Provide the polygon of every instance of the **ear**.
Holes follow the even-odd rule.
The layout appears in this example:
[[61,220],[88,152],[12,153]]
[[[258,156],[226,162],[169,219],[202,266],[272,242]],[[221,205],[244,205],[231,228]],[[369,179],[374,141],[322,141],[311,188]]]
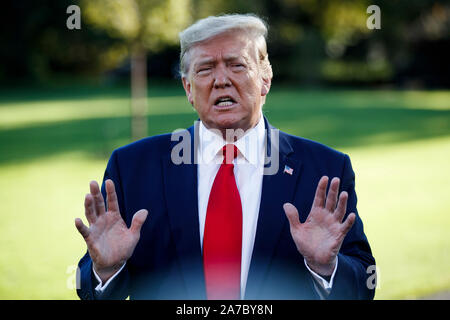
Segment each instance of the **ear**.
[[184,89],[186,93],[187,98],[190,104],[193,105],[192,90],[191,85],[189,81],[186,77],[182,77],[182,81]]
[[261,95],[261,96],[265,96],[269,93],[271,85],[271,78],[264,78],[263,76],[262,80]]

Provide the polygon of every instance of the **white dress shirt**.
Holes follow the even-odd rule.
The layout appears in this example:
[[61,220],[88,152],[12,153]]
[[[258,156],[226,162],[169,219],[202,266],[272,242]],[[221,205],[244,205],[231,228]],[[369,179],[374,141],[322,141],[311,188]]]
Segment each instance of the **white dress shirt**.
[[[241,297],[244,297],[246,284],[254,243],[261,197],[264,163],[264,147],[265,131],[263,117],[261,116],[257,125],[253,128],[249,130],[239,139],[234,143],[239,151],[236,158],[233,160],[234,166],[234,173],[241,200],[242,208],[242,243],[241,266]],[[214,180],[223,160],[222,149],[227,143],[222,137],[223,136],[209,130],[200,121],[199,132],[199,147],[197,152],[198,160],[198,199],[200,234],[200,241],[203,249],[203,238],[207,207],[210,193]]]
[[[243,217],[242,232],[241,277],[241,297],[245,297],[245,291],[256,232],[261,197],[264,167],[265,143],[265,130],[263,117],[261,113],[259,121],[255,127],[249,130],[234,143],[239,151],[237,157],[233,160],[235,177],[242,204],[242,213]],[[199,146],[197,150],[198,168],[198,197],[200,244],[203,249],[203,239],[206,214],[209,197],[213,182],[223,160],[222,149],[226,142],[218,131],[208,130],[200,120],[199,131]],[[337,262],[329,283],[310,269],[305,260],[305,264],[315,280],[316,290],[322,299],[331,291],[332,285],[337,268]],[[103,285],[94,269],[94,274],[99,283],[95,289],[100,294],[123,268],[123,267]]]

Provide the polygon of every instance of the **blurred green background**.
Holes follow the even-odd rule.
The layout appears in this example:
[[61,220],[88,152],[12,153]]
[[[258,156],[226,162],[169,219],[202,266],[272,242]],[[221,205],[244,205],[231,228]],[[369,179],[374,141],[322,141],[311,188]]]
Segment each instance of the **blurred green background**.
[[[355,171],[358,208],[379,269],[379,285],[375,299],[403,299],[428,298],[438,293],[450,300],[450,166],[450,5],[444,1],[362,1],[300,0],[225,1],[211,0],[124,0],[52,1],[9,2],[1,12],[6,27],[0,29],[0,188],[0,299],[77,299],[74,286],[76,264],[86,250],[84,242],[74,227],[74,218],[84,216],[83,202],[90,180],[101,180],[108,159],[113,149],[137,139],[132,114],[143,117],[146,124],[144,135],[153,135],[191,126],[197,117],[186,99],[178,75],[178,54],[177,33],[197,19],[213,14],[237,12],[255,12],[269,23],[269,55],[274,71],[273,85],[263,111],[273,125],[289,133],[319,141],[349,154]],[[377,4],[381,10],[381,30],[371,30],[366,27],[367,6]],[[65,10],[74,3],[81,8],[81,29],[68,30],[66,23],[71,14]],[[145,114],[140,114],[131,101],[141,94],[146,96]]]

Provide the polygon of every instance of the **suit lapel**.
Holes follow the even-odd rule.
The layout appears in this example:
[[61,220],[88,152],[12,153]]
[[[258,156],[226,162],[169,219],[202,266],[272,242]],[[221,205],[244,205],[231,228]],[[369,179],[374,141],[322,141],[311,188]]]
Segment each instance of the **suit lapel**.
[[[188,294],[189,298],[200,299],[205,299],[203,267],[200,243],[199,222],[198,213],[197,166],[194,161],[196,158],[196,146],[194,137],[198,132],[198,125],[195,125],[184,132],[190,134],[183,137],[185,139],[190,138],[190,145],[185,144],[191,149],[184,149],[184,151],[190,151],[190,163],[175,164],[170,154],[163,157],[164,182],[165,193],[171,231],[175,244],[179,263]],[[177,140],[174,144],[178,144]]]
[[[246,293],[246,298],[253,299],[257,297],[280,236],[287,219],[282,207],[284,203],[292,201],[301,170],[301,161],[290,156],[293,152],[292,148],[286,138],[285,134],[280,132],[278,138],[274,128],[269,125],[266,118],[265,120],[267,139],[267,152],[266,157],[273,158],[273,152],[279,152],[279,166],[276,174],[268,175],[264,175],[263,180],[260,208],[258,219],[256,235],[247,282]],[[286,169],[292,168],[292,174],[284,172]]]

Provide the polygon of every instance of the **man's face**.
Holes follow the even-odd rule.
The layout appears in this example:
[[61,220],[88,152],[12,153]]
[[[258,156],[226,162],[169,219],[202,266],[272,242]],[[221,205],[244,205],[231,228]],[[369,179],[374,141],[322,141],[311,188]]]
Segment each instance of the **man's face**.
[[200,118],[207,128],[221,130],[223,133],[225,129],[243,129],[244,131],[253,127],[257,124],[264,99],[270,88],[270,79],[264,79],[258,62],[257,51],[253,42],[247,37],[234,32],[219,35],[193,47],[189,53],[190,63],[188,79],[183,78],[183,84],[189,101],[195,108]]

